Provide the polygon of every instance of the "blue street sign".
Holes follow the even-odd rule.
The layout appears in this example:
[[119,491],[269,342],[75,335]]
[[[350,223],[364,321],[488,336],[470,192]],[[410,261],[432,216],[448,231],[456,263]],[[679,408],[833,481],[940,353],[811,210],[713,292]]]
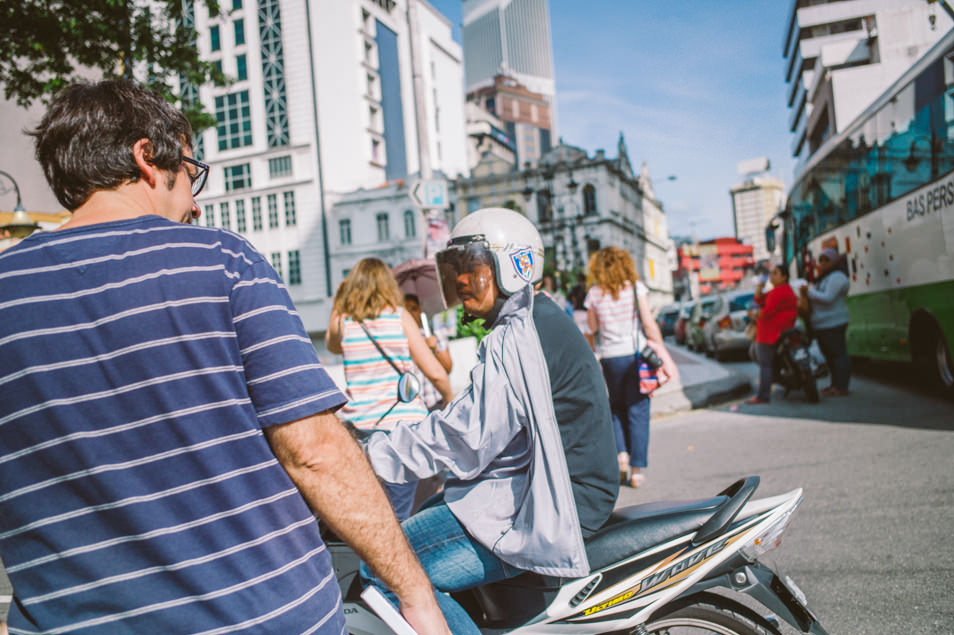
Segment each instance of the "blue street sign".
[[447,181],[442,179],[435,179],[431,180],[418,180],[410,187],[410,195],[413,201],[420,207],[424,209],[446,209],[449,205],[448,190]]

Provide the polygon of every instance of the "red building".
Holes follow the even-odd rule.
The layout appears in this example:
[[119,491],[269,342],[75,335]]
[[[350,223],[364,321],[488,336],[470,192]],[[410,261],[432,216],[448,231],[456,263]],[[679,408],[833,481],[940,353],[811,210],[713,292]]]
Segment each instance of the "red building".
[[726,237],[698,243],[682,245],[677,249],[678,261],[678,269],[674,277],[678,276],[686,281],[687,286],[693,272],[698,272],[699,291],[702,295],[712,291],[734,288],[743,278],[747,271],[754,269],[754,246],[740,243],[735,237]]

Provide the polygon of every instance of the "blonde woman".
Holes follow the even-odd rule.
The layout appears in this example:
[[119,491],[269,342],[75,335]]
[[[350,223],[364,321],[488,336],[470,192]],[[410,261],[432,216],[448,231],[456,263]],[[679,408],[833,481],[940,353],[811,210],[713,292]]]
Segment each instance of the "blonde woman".
[[635,487],[642,485],[645,478],[642,471],[648,464],[650,403],[649,396],[640,392],[636,335],[639,332],[639,347],[650,345],[664,360],[663,372],[671,376],[674,372],[674,365],[662,345],[662,335],[650,311],[648,300],[648,288],[638,279],[632,258],[627,251],[614,247],[606,247],[594,253],[589,261],[589,275],[593,282],[584,302],[589,328],[598,338],[598,346],[594,347],[599,355],[608,390],[617,445],[621,481]]
[[[397,385],[399,376],[372,341],[371,336],[398,367],[411,372],[413,362],[432,383],[448,403],[453,398],[447,373],[431,352],[412,316],[403,308],[404,298],[392,273],[385,263],[376,258],[364,258],[355,266],[339,287],[334,301],[329,327],[326,333],[326,345],[329,351],[343,356],[349,401],[339,412],[340,418],[350,421],[360,430],[390,430],[397,421],[413,422],[425,418],[428,409],[420,396],[407,403],[397,402]],[[400,521],[410,515],[417,483],[384,485]],[[370,338],[361,324],[370,332]]]

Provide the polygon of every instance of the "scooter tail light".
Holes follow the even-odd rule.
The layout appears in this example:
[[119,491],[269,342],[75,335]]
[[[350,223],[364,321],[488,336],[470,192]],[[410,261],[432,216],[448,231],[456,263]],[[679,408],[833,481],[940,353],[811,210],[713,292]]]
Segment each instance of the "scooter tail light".
[[782,536],[790,523],[796,509],[800,506],[803,499],[799,499],[790,509],[752,538],[740,548],[740,553],[751,562],[755,562],[759,557],[781,545]]

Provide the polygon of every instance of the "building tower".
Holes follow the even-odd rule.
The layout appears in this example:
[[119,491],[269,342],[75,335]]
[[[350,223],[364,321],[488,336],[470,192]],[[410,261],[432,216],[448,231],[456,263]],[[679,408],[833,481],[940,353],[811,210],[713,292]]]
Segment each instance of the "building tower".
[[493,85],[496,77],[502,74],[515,80],[531,92],[540,94],[553,108],[555,91],[554,69],[548,6],[548,0],[462,0],[462,37],[465,65],[465,84],[467,94],[486,85]]
[[532,92],[513,78],[503,75],[496,75],[492,84],[483,86],[467,94],[467,102],[479,106],[502,122],[514,148],[516,165],[522,167],[527,164],[536,165],[541,156],[551,149],[552,129],[551,104],[543,94]]
[[796,160],[796,170],[830,137],[838,133],[870,104],[954,25],[946,13],[924,0],[792,0],[790,14],[784,35],[783,50],[785,80],[788,84],[787,103],[790,109],[789,126],[793,136],[791,151]]
[[730,191],[732,203],[736,239],[754,248],[753,256],[756,262],[772,258],[774,254],[767,249],[765,238],[765,228],[784,204],[785,198],[784,184],[776,178],[765,173],[769,168],[769,161],[763,158],[740,162],[738,172],[744,175],[743,181],[733,186]]

